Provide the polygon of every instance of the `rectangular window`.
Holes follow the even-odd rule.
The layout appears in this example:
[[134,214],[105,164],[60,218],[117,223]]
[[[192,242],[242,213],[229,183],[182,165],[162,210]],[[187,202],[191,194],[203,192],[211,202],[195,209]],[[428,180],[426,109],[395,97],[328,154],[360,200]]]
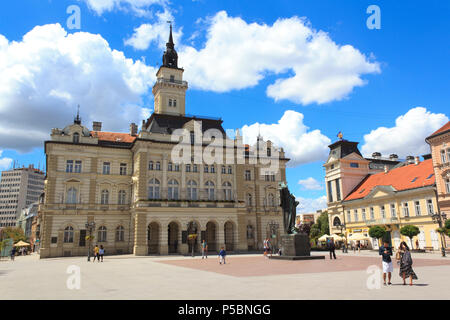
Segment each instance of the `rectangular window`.
[[153,161],[150,161],[149,164],[149,170],[153,170],[154,166],[153,168]]
[[168,165],[168,171],[173,171],[173,166],[171,162],[169,162]]
[[180,170],[179,164],[175,164],[174,167],[174,171],[179,172]]
[[383,219],[385,219],[386,218],[385,207],[384,205],[380,207],[381,217]]
[[109,175],[110,173],[110,162],[104,162],[103,165],[103,174],[105,174]]
[[395,204],[391,204],[390,206],[391,216],[393,218],[397,217],[396,216],[396,211]]
[[73,172],[73,160],[67,160],[66,165],[66,172],[70,172],[69,173]]
[[228,174],[232,174],[232,166],[228,166]]
[[190,172],[191,170],[191,165],[190,164],[186,164],[186,168],[185,166],[186,172]]
[[169,99],[168,102],[168,106],[171,107],[172,105],[172,99]]
[[351,213],[349,209],[347,212],[347,222],[351,222]]
[[441,161],[442,163],[446,163],[446,161],[445,150],[442,150],[441,153]]
[[120,175],[126,175],[127,173],[127,164],[125,163],[121,163],[120,166]]
[[193,172],[198,172],[197,164],[194,164],[193,167]]
[[365,221],[366,221],[366,211],[364,207],[362,210],[362,220]]
[[428,199],[427,202],[427,210],[429,215],[433,215],[434,213],[433,203],[431,199]]
[[356,208],[354,211],[354,218],[355,222],[358,221],[358,212]]
[[416,216],[420,216],[421,214],[420,207],[420,203],[419,201],[415,201],[415,210]]
[[176,107],[177,105],[177,101],[175,98],[173,101],[173,107]]
[[327,189],[328,195],[328,202],[333,202],[332,187],[332,181],[328,181],[327,183],[328,187]]
[[446,179],[445,182],[446,193],[449,194],[450,194],[450,179]]
[[450,162],[450,147],[448,150],[447,148],[446,157],[446,162]]
[[207,173],[209,172],[209,168],[208,165],[204,165],[204,172]]
[[357,163],[350,163],[350,167],[354,168],[358,168],[359,166],[359,164]]
[[78,160],[76,161],[75,162],[74,172],[76,173],[81,173],[82,167],[82,161]]
[[193,131],[191,131],[190,134],[190,138],[191,144],[194,144],[195,142],[195,135]]
[[156,170],[160,170],[160,162],[158,162],[160,161],[156,162]]
[[338,201],[342,200],[341,199],[340,186],[340,179],[336,179],[335,182],[336,186],[337,200]]
[[222,174],[225,174],[226,172],[226,167],[224,166],[223,165],[221,170]]
[[406,202],[404,203],[403,204],[403,213],[404,217],[409,217],[409,210],[408,203]]
[[373,220],[375,219],[374,212],[374,208],[372,207],[370,207],[370,219]]
[[251,179],[251,172],[250,170],[246,170],[245,173],[245,179],[246,181],[250,181]]

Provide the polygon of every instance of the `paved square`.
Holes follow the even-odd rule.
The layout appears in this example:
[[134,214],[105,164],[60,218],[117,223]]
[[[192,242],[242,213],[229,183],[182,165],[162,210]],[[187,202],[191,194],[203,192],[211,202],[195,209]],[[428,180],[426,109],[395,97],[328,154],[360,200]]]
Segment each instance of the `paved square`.
[[[379,289],[368,289],[367,282],[370,276],[366,271],[369,266],[380,266],[382,260],[373,251],[359,254],[338,254],[337,261],[323,260],[295,261],[272,260],[266,259],[261,255],[230,255],[226,265],[219,265],[217,256],[210,256],[206,261],[198,257],[165,256],[159,257],[107,256],[103,263],[87,262],[85,257],[56,258],[39,260],[37,256],[17,257],[15,262],[0,260],[0,299],[175,299],[218,300],[251,299],[386,299],[449,299],[450,274],[450,258],[442,258],[436,254],[413,254],[414,268],[419,277],[414,286],[402,286],[397,266],[395,266],[392,286],[383,286]],[[71,266],[80,269],[81,286],[79,290],[68,288],[67,282],[71,274],[66,273]]]

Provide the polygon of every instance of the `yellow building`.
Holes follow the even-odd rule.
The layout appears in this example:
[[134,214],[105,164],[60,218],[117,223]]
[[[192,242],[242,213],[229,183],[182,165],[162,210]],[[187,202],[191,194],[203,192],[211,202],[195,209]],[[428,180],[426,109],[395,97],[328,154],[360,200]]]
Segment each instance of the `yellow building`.
[[[383,159],[379,153],[374,153],[375,159],[362,157],[354,144],[352,150],[347,150],[348,154],[342,158],[331,159],[335,167],[344,168],[344,174],[341,173],[340,181],[342,185],[347,186],[341,194],[342,200],[329,201],[330,233],[340,233],[343,225],[345,225],[345,235],[350,239],[356,235],[368,238],[366,242],[370,248],[378,248],[378,241],[369,237],[369,227],[376,225],[383,226],[387,231],[386,237],[391,240],[391,244],[397,248],[401,241],[405,241],[415,249],[439,250],[441,245],[437,231],[438,225],[434,223],[431,215],[437,213],[437,205],[435,193],[435,178],[431,159],[420,161],[418,157],[410,157],[404,162],[399,162],[391,156],[390,159]],[[399,230],[406,225],[416,225],[420,231],[419,235],[413,238],[411,244],[410,239],[401,235]],[[379,172],[370,173],[370,166],[377,163],[381,165],[377,168]],[[348,146],[350,142],[342,141],[338,145]],[[331,171],[329,162],[324,167]],[[329,182],[327,192],[332,189]],[[333,200],[333,195],[329,196],[329,200]],[[355,168],[354,174],[350,171]]]

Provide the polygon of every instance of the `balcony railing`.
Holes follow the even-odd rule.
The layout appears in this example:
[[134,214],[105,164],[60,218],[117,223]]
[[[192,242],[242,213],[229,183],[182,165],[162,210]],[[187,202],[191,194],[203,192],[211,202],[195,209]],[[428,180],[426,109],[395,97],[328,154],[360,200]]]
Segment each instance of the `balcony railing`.
[[182,85],[187,87],[188,85],[187,81],[174,80],[170,79],[158,78],[156,82],[157,83],[169,83]]
[[178,188],[178,192],[169,192],[169,188],[160,188],[159,193],[149,194],[146,199],[141,199],[139,200],[154,201],[194,201],[227,202],[235,202],[236,197],[236,193],[232,191],[226,195],[225,189],[214,189],[214,193],[208,192],[210,191],[196,189],[196,192],[189,192],[187,188],[185,189]]
[[391,217],[393,218],[385,218],[377,219],[367,220],[366,223],[368,225],[378,225],[387,224],[398,223],[399,221],[400,220],[396,217]]

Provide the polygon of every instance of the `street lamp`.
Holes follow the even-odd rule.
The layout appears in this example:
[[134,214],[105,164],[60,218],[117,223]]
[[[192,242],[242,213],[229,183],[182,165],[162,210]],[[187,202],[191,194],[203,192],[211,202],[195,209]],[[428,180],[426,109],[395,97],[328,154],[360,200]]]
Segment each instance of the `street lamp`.
[[195,221],[191,221],[193,222],[189,222],[187,226],[188,232],[188,237],[191,241],[192,253],[192,257],[194,257],[194,246],[195,240],[197,236],[197,226]]
[[87,261],[90,261],[91,244],[92,234],[92,230],[95,229],[95,223],[94,221],[90,222],[88,221],[85,225],[86,229],[89,231],[89,235],[88,250]]
[[[348,251],[346,245],[347,243],[346,238],[344,233],[344,237],[345,241],[343,245],[342,252],[344,253],[348,253]],[[341,223],[337,224],[334,226],[340,228],[341,232],[341,234],[343,234],[342,230],[346,228],[345,224]]]
[[[433,214],[432,217],[433,222],[437,223],[442,230],[443,222],[445,222],[447,218],[445,213],[435,213],[437,214]],[[442,256],[444,257],[446,256],[445,249],[446,246],[444,237],[442,232],[440,232],[441,238],[441,248]]]

